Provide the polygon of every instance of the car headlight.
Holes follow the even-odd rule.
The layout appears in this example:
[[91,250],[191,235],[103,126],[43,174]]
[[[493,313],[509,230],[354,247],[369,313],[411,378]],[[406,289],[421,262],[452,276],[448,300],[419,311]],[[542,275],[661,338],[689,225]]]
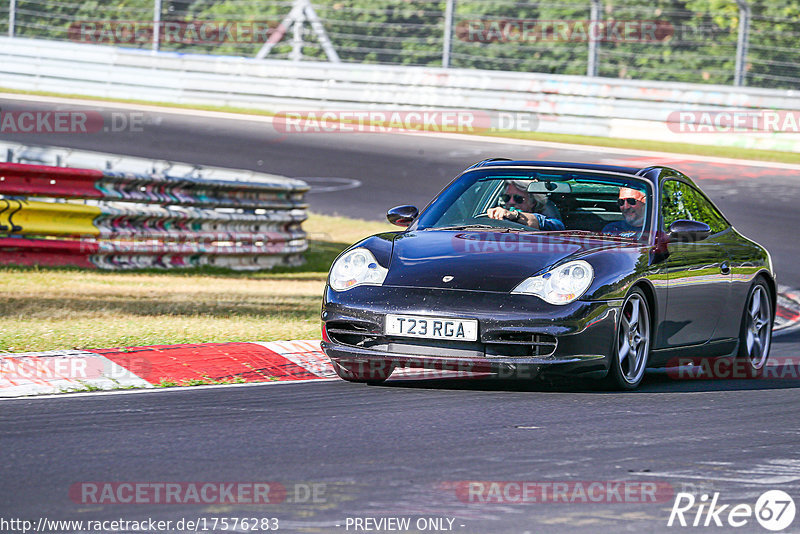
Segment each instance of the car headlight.
[[346,253],[335,261],[331,268],[329,279],[331,288],[337,291],[343,291],[361,285],[381,285],[387,276],[388,270],[377,263],[376,257],[366,248],[357,248]]
[[563,264],[543,274],[525,279],[512,290],[512,294],[527,294],[537,296],[551,304],[558,305],[568,304],[579,298],[589,287],[594,277],[594,272],[592,266],[584,260],[578,260]]

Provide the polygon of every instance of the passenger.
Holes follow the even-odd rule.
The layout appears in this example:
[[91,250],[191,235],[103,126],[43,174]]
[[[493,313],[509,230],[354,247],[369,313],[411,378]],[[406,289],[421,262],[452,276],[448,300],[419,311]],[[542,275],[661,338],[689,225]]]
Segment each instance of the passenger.
[[505,219],[522,224],[538,230],[550,231],[565,230],[560,214],[553,202],[549,200],[545,194],[537,194],[529,193],[527,189],[531,180],[505,180],[506,189],[504,194],[500,196],[501,206],[492,207],[487,210],[488,217],[494,219]]
[[603,228],[603,233],[614,234],[623,237],[631,237],[636,238],[641,234],[646,216],[646,197],[644,193],[638,190],[625,187],[621,187],[619,191],[618,202],[621,212],[623,216],[623,220],[617,221],[610,223]]

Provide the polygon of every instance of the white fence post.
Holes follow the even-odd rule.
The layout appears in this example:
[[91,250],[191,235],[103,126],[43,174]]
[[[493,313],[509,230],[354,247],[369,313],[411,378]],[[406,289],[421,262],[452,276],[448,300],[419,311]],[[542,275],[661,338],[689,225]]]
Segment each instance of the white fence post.
[[[597,31],[594,32],[595,37],[593,38],[591,29],[588,33],[589,46],[588,50],[587,69],[587,76],[593,77],[597,76],[598,68],[597,59],[598,61],[599,35]],[[601,0],[591,0],[591,4],[590,19],[591,19],[590,28],[596,27],[599,22],[600,16]]]
[[15,29],[16,7],[16,0],[10,0],[9,9],[9,22],[8,35],[13,38],[15,35]]
[[452,33],[455,8],[455,0],[447,0],[444,23],[443,47],[442,64],[443,69],[450,67],[452,42]]
[[154,14],[153,35],[152,50],[155,52],[159,50],[160,46],[160,34],[161,20],[162,4],[162,0],[154,0]]
[[747,0],[736,0],[739,7],[739,20],[734,82],[734,86],[741,86],[746,85],[746,60],[749,37],[750,15],[750,7]]

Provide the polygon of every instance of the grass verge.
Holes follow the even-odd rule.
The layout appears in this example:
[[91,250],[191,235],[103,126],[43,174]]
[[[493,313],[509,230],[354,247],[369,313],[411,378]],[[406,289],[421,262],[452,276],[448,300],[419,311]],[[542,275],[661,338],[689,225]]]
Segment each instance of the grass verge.
[[72,268],[0,267],[0,290],[4,297],[0,302],[0,351],[11,352],[101,348],[163,344],[301,339],[319,339],[321,297],[330,264],[341,251],[355,241],[372,234],[397,229],[388,224],[311,214],[304,226],[310,237],[306,264],[299,267],[283,267],[263,273],[239,273],[213,268],[184,271],[154,271],[116,272],[88,271]]
[[[680,154],[706,156],[796,164],[800,164],[800,154],[791,152],[751,149],[732,146],[716,146],[643,140],[610,138],[568,134],[511,131],[509,132],[479,133],[474,135],[497,137],[504,137],[536,141],[639,150],[657,151]],[[192,104],[181,104],[130,99],[121,99],[73,94],[63,94],[54,92],[13,90],[0,87],[0,94],[20,94],[89,100],[101,102],[109,102],[182,109],[192,109],[252,115],[275,116],[274,112],[260,109]]]

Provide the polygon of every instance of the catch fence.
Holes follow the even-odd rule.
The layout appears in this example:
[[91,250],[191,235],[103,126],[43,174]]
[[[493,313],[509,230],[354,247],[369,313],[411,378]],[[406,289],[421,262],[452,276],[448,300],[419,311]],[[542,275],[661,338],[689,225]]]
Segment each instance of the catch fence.
[[566,0],[541,2],[508,0],[213,0],[131,0],[124,3],[91,3],[74,0],[0,0],[0,32],[9,36],[81,42],[186,53],[318,61],[512,71],[791,89],[800,84],[800,5],[797,0],[694,2],[675,0]]

